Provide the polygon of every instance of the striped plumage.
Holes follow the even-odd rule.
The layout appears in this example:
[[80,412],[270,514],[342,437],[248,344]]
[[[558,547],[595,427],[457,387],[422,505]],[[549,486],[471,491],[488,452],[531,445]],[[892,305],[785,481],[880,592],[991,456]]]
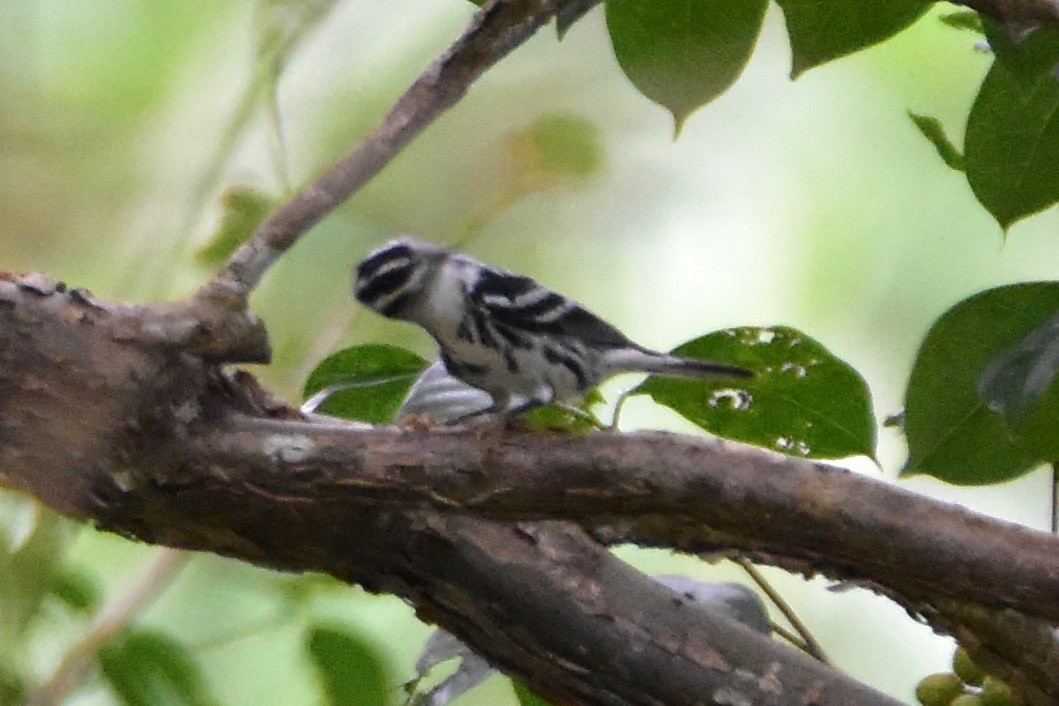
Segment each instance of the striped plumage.
[[751,376],[748,370],[655,352],[630,341],[622,332],[571,300],[538,284],[533,279],[486,265],[463,255],[411,237],[394,240],[372,253],[358,266],[353,290],[357,300],[383,316],[413,322],[429,332],[439,345],[442,362],[453,376],[492,395],[495,411],[514,413],[544,404],[576,401],[602,381],[621,372],[639,372],[682,377]]

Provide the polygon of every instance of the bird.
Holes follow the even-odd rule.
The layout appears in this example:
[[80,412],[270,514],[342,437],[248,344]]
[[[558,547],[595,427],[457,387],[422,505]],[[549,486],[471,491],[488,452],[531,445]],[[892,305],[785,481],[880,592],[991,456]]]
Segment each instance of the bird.
[[479,413],[498,413],[508,419],[549,403],[568,407],[580,401],[588,391],[610,377],[625,372],[689,378],[751,378],[754,372],[733,366],[659,352],[640,345],[577,302],[542,285],[529,277],[483,263],[471,257],[411,236],[398,237],[375,250],[357,265],[353,287],[354,298],[366,307],[387,318],[414,323],[431,335],[439,347],[441,360],[449,374],[490,395],[493,403]]

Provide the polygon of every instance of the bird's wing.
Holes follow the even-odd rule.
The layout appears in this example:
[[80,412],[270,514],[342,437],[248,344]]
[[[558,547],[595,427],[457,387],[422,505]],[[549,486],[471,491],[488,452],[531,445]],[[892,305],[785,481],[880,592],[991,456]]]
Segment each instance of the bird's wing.
[[470,303],[489,319],[516,332],[540,333],[577,339],[591,345],[610,347],[636,346],[616,328],[573,301],[545,287],[528,277],[490,268],[483,271],[469,293]]

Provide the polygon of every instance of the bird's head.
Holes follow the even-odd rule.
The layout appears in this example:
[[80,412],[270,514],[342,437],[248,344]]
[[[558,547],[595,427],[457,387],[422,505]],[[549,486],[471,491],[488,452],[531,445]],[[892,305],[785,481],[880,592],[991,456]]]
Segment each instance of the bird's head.
[[410,236],[403,236],[387,243],[373,252],[357,266],[353,287],[353,295],[362,304],[382,315],[391,318],[405,318],[402,314],[415,297],[422,293],[442,264],[452,253],[444,248]]

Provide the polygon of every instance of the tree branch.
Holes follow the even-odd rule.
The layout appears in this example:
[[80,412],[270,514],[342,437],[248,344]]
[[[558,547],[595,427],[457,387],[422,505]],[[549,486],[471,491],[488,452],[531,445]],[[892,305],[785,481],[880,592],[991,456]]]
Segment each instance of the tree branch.
[[[172,546],[210,551],[286,570],[322,570],[372,590],[395,592],[492,661],[546,694],[566,703],[725,703],[718,694],[755,694],[751,703],[785,703],[795,692],[808,703],[871,704],[892,703],[786,648],[722,623],[706,610],[675,607],[674,596],[613,559],[574,525],[540,520],[572,520],[597,538],[697,551],[717,547],[751,552],[773,563],[866,582],[928,618],[939,629],[953,629],[953,620],[921,609],[945,600],[990,611],[1007,607],[1054,622],[1059,607],[1059,540],[950,506],[848,472],[735,444],[657,433],[570,436],[449,429],[373,429],[304,418],[260,390],[246,374],[224,375],[216,364],[147,335],[169,310],[105,305],[53,286],[0,277],[0,468],[5,483],[31,492],[54,507],[127,536]],[[1057,675],[1037,672],[1048,694]],[[1013,649],[993,640],[990,651]]]
[[428,506],[505,520],[568,519],[607,542],[673,547],[693,554],[722,547],[796,560],[804,570],[881,584],[909,597],[945,597],[997,607],[1009,607],[1059,623],[1059,538],[981,515],[834,467],[798,460],[741,444],[655,432],[577,436],[516,432],[491,435],[468,429],[359,429],[346,425],[240,417],[191,435],[181,454],[193,470],[223,465],[228,482],[247,484],[256,493],[312,504],[327,500],[393,509]]
[[528,39],[564,5],[590,6],[599,0],[493,0],[476,13],[469,27],[444,53],[425,70],[400,99],[379,127],[356,148],[297,194],[268,219],[245,245],[236,252],[226,268],[199,293],[200,298],[236,298],[244,301],[271,265],[305,233],[358,190],[385,166],[410,142],[446,110],[460,100],[473,82],[492,66]]

